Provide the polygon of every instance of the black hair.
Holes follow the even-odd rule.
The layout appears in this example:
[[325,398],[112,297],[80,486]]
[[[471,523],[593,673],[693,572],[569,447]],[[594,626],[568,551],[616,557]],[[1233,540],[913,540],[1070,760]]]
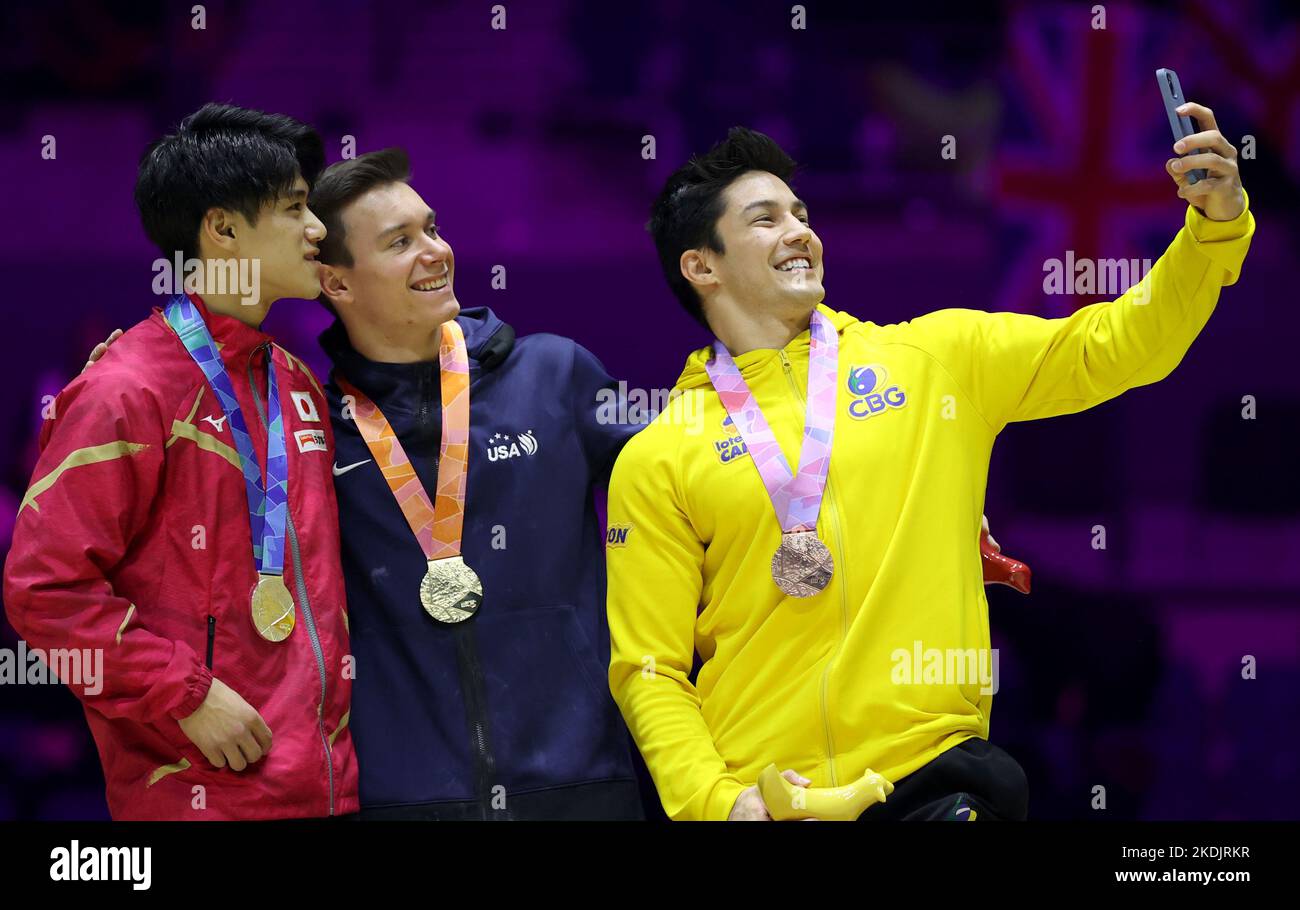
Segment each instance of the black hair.
[[200,226],[206,212],[215,207],[237,211],[255,225],[261,205],[290,192],[299,174],[311,187],[325,164],[322,140],[313,128],[286,115],[266,113],[225,104],[209,103],[184,119],[174,134],[167,135],[148,146],[140,161],[134,196],[147,237],[168,257],[180,250],[186,259],[197,257]]
[[322,173],[309,198],[308,206],[326,227],[327,235],[320,244],[319,263],[349,267],[355,263],[353,257],[346,245],[346,232],[342,217],[343,211],[353,202],[372,189],[395,183],[409,183],[410,175],[409,156],[401,147],[392,147],[333,163]]
[[654,203],[647,229],[652,235],[664,275],[673,293],[692,318],[708,329],[699,294],[682,273],[679,259],[686,250],[706,248],[722,254],[726,252],[716,226],[724,210],[723,192],[734,180],[751,171],[769,172],[787,183],[798,166],[768,135],[743,127],[732,127],[725,140],[715,144],[705,155],[693,155],[686,164],[671,175]]

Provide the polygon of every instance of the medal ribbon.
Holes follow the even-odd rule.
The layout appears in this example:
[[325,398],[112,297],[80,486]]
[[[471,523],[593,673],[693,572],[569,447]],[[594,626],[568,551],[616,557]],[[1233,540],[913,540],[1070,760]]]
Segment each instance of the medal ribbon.
[[833,434],[837,388],[838,333],[827,317],[815,310],[811,315],[806,414],[798,471],[792,471],[768,423],[728,350],[720,340],[714,340],[714,357],[705,364],[711,382],[746,445],[771,500],[783,532],[815,530],[828,472]]
[[275,369],[268,345],[267,370],[268,376],[267,409],[268,436],[265,480],[250,436],[230,379],[212,336],[199,311],[188,297],[179,295],[170,300],[164,310],[164,317],[181,339],[190,355],[203,372],[228,419],[244,475],[254,557],[260,574],[282,575],[284,563],[284,536],[287,513],[287,456],[282,415]]
[[436,502],[432,501],[416,473],[399,440],[379,408],[363,393],[340,375],[335,374],[340,388],[354,399],[354,420],[428,561],[460,555],[466,490],[469,431],[469,362],[462,330],[454,320],[443,323],[439,354],[442,409],[442,434],[437,476]]

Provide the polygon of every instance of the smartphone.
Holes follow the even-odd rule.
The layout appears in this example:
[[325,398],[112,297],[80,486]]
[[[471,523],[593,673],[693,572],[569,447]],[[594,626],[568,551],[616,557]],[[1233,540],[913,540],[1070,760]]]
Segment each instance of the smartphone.
[[[1178,114],[1176,109],[1186,101],[1182,91],[1177,73],[1171,69],[1161,68],[1156,71],[1166,111],[1175,141],[1186,137],[1198,131],[1194,126],[1190,117]],[[1187,172],[1186,176],[1188,184],[1195,184],[1208,175],[1205,168],[1198,168]],[[1196,149],[1195,152],[1202,153],[1205,149]]]

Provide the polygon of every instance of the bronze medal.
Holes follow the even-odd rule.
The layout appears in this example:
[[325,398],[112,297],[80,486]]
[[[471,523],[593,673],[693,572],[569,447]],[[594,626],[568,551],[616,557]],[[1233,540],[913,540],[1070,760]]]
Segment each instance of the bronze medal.
[[743,437],[752,463],[773,506],[783,537],[771,563],[771,572],[778,589],[789,597],[811,597],[826,589],[834,572],[832,553],[817,536],[815,529],[828,479],[834,430],[838,371],[838,331],[828,316],[816,309],[809,316],[809,364],[803,435],[797,468],[792,469],[751,389],[723,341],[715,339],[712,357],[704,363],[708,377],[737,432]]
[[782,592],[791,597],[810,597],[822,592],[830,582],[834,569],[833,559],[830,551],[813,530],[799,530],[783,533],[781,544],[772,558],[771,569],[774,580]]
[[450,624],[462,622],[474,616],[482,602],[482,588],[481,581],[473,570],[467,566],[460,555],[428,561],[428,570],[420,585],[420,598],[426,612],[437,621]]
[[251,601],[252,621],[259,635],[270,642],[280,642],[288,638],[296,624],[295,603],[281,575],[259,574],[259,580],[252,592]]

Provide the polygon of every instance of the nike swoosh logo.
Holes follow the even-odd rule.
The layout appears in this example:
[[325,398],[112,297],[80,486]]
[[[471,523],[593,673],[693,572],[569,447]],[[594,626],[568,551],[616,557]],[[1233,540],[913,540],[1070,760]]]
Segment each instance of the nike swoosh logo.
[[336,462],[333,464],[332,469],[333,476],[337,477],[365,464],[370,463],[371,459],[368,459],[340,468]]

